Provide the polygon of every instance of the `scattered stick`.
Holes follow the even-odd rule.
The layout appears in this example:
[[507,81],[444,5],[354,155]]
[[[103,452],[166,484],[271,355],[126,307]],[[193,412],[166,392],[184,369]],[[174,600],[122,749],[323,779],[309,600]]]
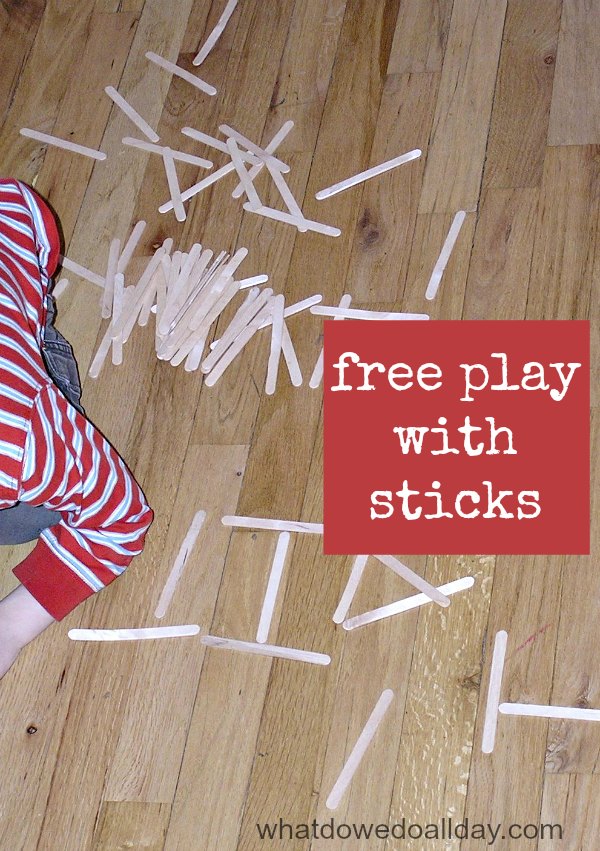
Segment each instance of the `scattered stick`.
[[156,618],[162,618],[165,614],[174,594],[177,584],[186,565],[189,556],[195,544],[206,518],[206,512],[201,510],[196,513],[185,536],[166,583],[161,594],[157,607],[154,614]]
[[402,578],[427,596],[434,602],[443,607],[449,606],[450,602],[449,598],[432,585],[393,556],[389,555],[375,555],[376,558]]
[[[322,347],[309,383],[310,389],[315,389],[319,387],[323,378],[324,362],[324,347]],[[343,309],[349,308],[352,298],[350,294],[343,294],[339,303],[339,307]],[[344,317],[342,316],[336,316],[333,321],[343,321]]]
[[359,309],[334,307],[318,305],[311,309],[312,314],[325,316],[364,320],[429,320],[429,315],[427,314],[396,312],[374,311]]
[[244,279],[238,281],[239,290],[253,287],[260,284],[268,282],[269,276],[265,274],[254,276]]
[[444,272],[450,256],[466,216],[466,211],[459,211],[455,215],[449,231],[429,281],[425,296],[426,300],[433,300],[437,293]]
[[[125,306],[124,277],[122,273],[115,273],[113,285],[113,297],[112,316],[116,322]],[[121,365],[123,358],[123,340],[121,336],[120,338],[112,340],[112,363],[115,365]],[[127,296],[131,296],[134,287],[128,288]]]
[[245,211],[256,213],[268,218],[292,225],[303,232],[307,230],[334,237],[341,236],[341,229],[304,218],[300,218],[270,207],[262,206],[255,209],[247,202],[243,205]]
[[162,68],[183,79],[207,94],[211,96],[216,95],[217,91],[215,87],[207,83],[200,78],[188,72],[171,62],[151,51],[145,53],[145,57]]
[[[273,154],[294,126],[294,122],[288,119],[282,126],[278,132],[273,137],[264,149],[267,154]],[[264,167],[264,161],[252,167],[249,173],[249,179],[254,180]],[[243,193],[243,188],[240,182],[231,195],[235,198],[239,198]]]
[[207,646],[245,652],[251,654],[268,656],[322,665],[329,665],[331,661],[330,655],[273,645],[255,643],[207,635],[201,638],[201,642]]
[[121,140],[124,145],[142,150],[163,156],[165,151],[169,150],[171,155],[174,160],[197,166],[201,168],[209,169],[213,167],[213,163],[209,160],[189,154],[173,149],[157,145],[131,137],[125,137]]
[[102,318],[109,318],[111,315],[111,311],[113,299],[114,282],[117,271],[120,249],[120,239],[113,239],[110,244],[104,288],[102,300]]
[[143,220],[136,223],[128,240],[124,247],[117,264],[117,272],[124,274],[144,232],[147,223]]
[[364,755],[393,699],[394,695],[392,690],[386,688],[382,693],[349,756],[335,784],[326,801],[326,808],[333,810],[337,809]]
[[[194,185],[181,193],[182,201],[186,201],[198,194],[224,177],[235,170],[233,163],[228,163]],[[163,214],[173,209],[173,204],[171,200],[159,206],[158,211]]]
[[315,195],[316,199],[321,200],[330,197],[367,180],[417,158],[421,156],[421,149],[416,149],[373,167],[319,191]]
[[278,538],[277,544],[273,560],[261,613],[256,639],[257,642],[263,644],[267,641],[277,596],[285,563],[290,540],[290,532],[280,532]]
[[588,721],[600,721],[600,710],[581,708],[557,706],[514,703],[501,703],[498,708],[499,712],[503,714],[524,717],[531,717],[557,719]]
[[257,156],[262,161],[266,163],[267,159],[276,164],[279,169],[284,173],[290,172],[290,166],[277,158],[266,148],[262,148],[240,133],[228,125],[224,124],[219,126],[219,130],[227,139],[232,138],[241,146]]
[[[194,128],[188,127],[184,127],[181,131],[182,134],[202,143],[214,148],[219,151],[229,155],[229,150],[226,142],[211,136]],[[254,165],[258,165],[260,161],[257,157],[249,152],[239,149],[241,159]]]
[[238,355],[257,331],[265,316],[270,314],[272,309],[271,304],[267,303],[257,315],[242,331],[206,377],[205,382],[206,386],[213,386],[222,375],[232,362],[234,358]]
[[254,186],[253,182],[249,178],[248,173],[242,159],[237,145],[235,139],[227,138],[227,147],[236,171],[240,180],[244,188],[244,191],[248,199],[248,203],[253,211],[258,209],[263,205]]
[[174,211],[176,219],[180,222],[185,221],[186,215],[181,196],[181,192],[177,176],[174,159],[170,148],[165,148],[163,152],[163,161]]
[[315,534],[323,535],[323,524],[298,521],[290,521],[274,519],[227,515],[222,517],[222,525],[240,528],[270,530]]
[[103,162],[107,157],[106,153],[93,149],[50,135],[27,128],[21,128],[20,133],[21,135],[34,140],[75,153],[83,155]]
[[296,353],[285,321],[283,324],[282,345],[282,349],[290,377],[291,382],[293,386],[297,387],[302,385],[303,379]]
[[67,636],[73,640],[88,641],[114,641],[180,637],[197,635],[201,628],[197,625],[191,624],[189,625],[133,629],[70,629]]
[[338,624],[344,621],[348,612],[357,590],[369,557],[368,555],[357,555],[354,561],[350,576],[339,603],[333,616],[333,621]]
[[508,635],[506,631],[502,630],[496,634],[492,660],[482,742],[482,753],[489,753],[493,752],[496,734],[498,713],[507,645]]
[[52,290],[52,295],[55,299],[59,297],[68,287],[70,283],[68,279],[62,277],[55,285]]
[[238,0],[228,0],[225,8],[215,26],[209,35],[193,61],[193,65],[197,66],[201,65],[220,37],[237,5]]
[[98,286],[104,289],[105,282],[105,278],[76,263],[68,258],[63,256],[61,259],[62,268],[74,273],[85,280]]
[[158,142],[160,137],[129,103],[119,94],[115,88],[111,86],[107,86],[104,91],[123,112],[140,130],[151,142]]
[[284,319],[284,305],[285,299],[283,295],[277,295],[272,300],[272,331],[270,352],[268,364],[265,393],[272,396],[275,392],[277,381],[278,369],[281,356]]

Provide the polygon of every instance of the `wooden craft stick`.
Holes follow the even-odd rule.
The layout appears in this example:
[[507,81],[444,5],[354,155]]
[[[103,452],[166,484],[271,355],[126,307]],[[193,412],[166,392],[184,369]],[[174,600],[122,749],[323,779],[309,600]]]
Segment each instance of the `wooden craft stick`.
[[282,295],[277,295],[272,300],[272,329],[271,342],[266,381],[265,392],[268,395],[273,395],[275,391],[276,387],[279,364],[281,357],[282,341],[284,321],[284,309],[285,297]]
[[[159,278],[162,282],[163,286],[167,287],[161,264],[160,264],[151,279],[142,300],[138,321],[138,323],[141,327],[145,327],[148,323],[151,311],[158,293],[159,283]],[[127,340],[124,334],[124,342]]]
[[[122,273],[117,273],[114,277],[113,302],[112,313],[115,322],[118,319],[124,307],[124,277]],[[113,365],[121,365],[123,358],[123,342],[122,338],[113,339],[112,344],[112,361]],[[130,295],[134,288],[130,287],[128,295]]]
[[112,344],[112,337],[113,329],[112,322],[107,329],[90,366],[88,374],[93,379],[97,378],[100,373]]
[[174,160],[170,148],[165,148],[163,152],[163,161],[174,211],[176,218],[179,222],[185,221],[186,215],[181,196],[181,192],[178,180]]
[[222,525],[240,528],[269,530],[316,534],[323,535],[323,524],[298,521],[290,521],[274,519],[227,515],[222,517]]
[[56,299],[69,287],[70,281],[66,278],[61,278],[55,285],[52,290],[52,296]]
[[429,320],[429,315],[425,314],[397,312],[373,311],[368,310],[318,305],[310,309],[312,314],[319,315],[364,320]]
[[386,688],[382,693],[364,727],[328,797],[326,803],[327,808],[333,810],[337,809],[364,755],[393,699],[394,695],[392,690]]
[[[260,289],[257,287],[252,287],[247,293],[245,299],[236,312],[230,323],[234,321],[238,315],[248,307],[251,303],[255,301],[260,293]],[[210,347],[211,353],[220,343],[220,339],[211,341]]]
[[285,320],[283,324],[282,345],[282,349],[290,377],[291,382],[293,386],[297,387],[302,385],[303,379],[298,360]]
[[180,324],[192,308],[195,312],[196,307],[194,303],[205,287],[208,284],[209,276],[205,275],[206,268],[212,258],[213,252],[208,249],[203,251],[198,261],[191,272],[188,281],[188,294],[185,300],[171,324],[176,326]]
[[117,271],[120,248],[120,239],[113,239],[110,244],[104,288],[101,305],[101,312],[102,318],[110,318],[113,300],[114,281]]
[[342,233],[340,229],[304,218],[300,219],[292,215],[273,208],[264,206],[254,209],[247,202],[243,205],[245,210],[265,216],[265,217],[293,225],[299,229],[311,231],[334,237],[338,236]]
[[111,86],[107,86],[104,91],[123,112],[141,131],[151,142],[158,142],[160,138],[159,136],[133,107],[119,94],[115,88]]
[[275,163],[284,174],[290,172],[290,166],[277,158],[268,150],[259,146],[228,125],[224,124],[219,126],[219,131],[228,139],[232,138],[240,145],[264,162],[268,159]]
[[427,300],[433,300],[437,293],[440,283],[451,253],[465,219],[466,215],[466,211],[459,211],[455,215],[449,231],[429,281],[425,296]]
[[[218,181],[235,170],[233,163],[228,163],[207,177],[200,181],[181,193],[182,201],[186,201]],[[173,209],[172,201],[168,201],[161,205],[158,209],[160,213],[166,213]]]
[[281,532],[279,535],[270,573],[262,608],[256,639],[257,642],[263,644],[267,641],[275,606],[277,596],[285,563],[290,540],[290,532]]
[[20,133],[23,136],[56,147],[64,149],[71,152],[76,153],[101,161],[105,160],[108,156],[104,152],[87,147],[50,135],[27,128],[21,128]]
[[238,283],[240,290],[252,287],[268,282],[269,276],[265,274],[262,274],[239,280]]
[[205,382],[206,386],[213,386],[231,364],[234,359],[242,350],[257,331],[265,316],[271,313],[272,308],[270,303],[268,302],[257,315],[241,332],[206,377]]
[[142,236],[146,226],[146,222],[142,220],[136,223],[129,238],[124,247],[119,258],[117,266],[117,272],[124,274]]
[[[324,347],[321,347],[321,350],[311,377],[309,384],[310,388],[315,389],[319,387],[323,378],[324,362]],[[352,296],[348,294],[344,294],[341,298],[338,306],[343,309],[349,308],[352,300]],[[333,321],[343,321],[344,317],[342,316],[336,316]]]
[[[165,240],[162,246],[156,250],[153,256],[149,261],[135,288],[136,294],[136,299],[131,301],[131,309],[135,309],[136,305],[141,301],[152,278],[166,254],[166,250],[165,243],[170,242],[172,246],[172,240]],[[128,320],[128,315],[122,315],[113,325],[112,333],[115,340],[121,335]]]
[[202,248],[200,244],[196,243],[192,247],[188,255],[183,263],[168,293],[168,300],[164,314],[159,324],[160,332],[166,334],[176,324],[178,315],[187,299],[187,286],[190,276],[200,257],[202,252]]
[[582,708],[516,703],[501,703],[498,708],[499,712],[503,714],[516,716],[585,721],[600,721],[600,710]]
[[[278,132],[273,137],[264,149],[268,153],[272,155],[294,126],[294,121],[288,120],[282,126]],[[254,180],[264,167],[264,161],[252,167],[249,173],[249,179]],[[239,198],[243,193],[243,188],[240,182],[231,195],[235,198]]]
[[262,203],[255,188],[253,183],[249,178],[246,168],[240,154],[236,141],[231,138],[227,138],[227,147],[236,171],[242,184],[250,206],[254,210],[261,207]]
[[[213,163],[209,160],[169,148],[169,149],[174,160],[183,162],[203,168],[208,169],[212,168]],[[125,145],[163,156],[166,149],[165,147],[131,137],[124,137],[121,142]]]
[[247,298],[237,311],[215,347],[203,362],[201,368],[204,373],[208,373],[225,353],[234,342],[243,329],[251,322],[258,312],[262,310],[272,295],[272,289],[268,288],[251,298]]
[[70,629],[67,636],[73,640],[90,641],[114,641],[180,637],[197,635],[201,628],[197,625],[191,624],[189,625],[133,629]]
[[267,159],[265,163],[270,174],[290,214],[299,220],[297,227],[300,232],[306,232],[307,228],[302,223],[305,217],[300,207],[288,186],[281,172],[275,166],[271,160]]
[[68,258],[63,256],[61,259],[61,264],[63,268],[76,274],[80,277],[104,289],[105,282],[105,278],[76,263]]
[[193,65],[197,66],[201,65],[220,37],[237,5],[238,0],[228,0],[226,5],[214,28],[209,35],[193,61]]
[[201,637],[201,642],[207,646],[243,652],[258,655],[268,656],[322,665],[330,665],[331,659],[329,655],[308,651],[272,645],[255,643],[208,635]]
[[507,645],[508,635],[506,631],[502,630],[496,634],[492,660],[482,742],[482,753],[489,753],[493,752],[495,740],[503,674]]
[[160,598],[154,614],[156,618],[161,618],[165,615],[190,554],[199,535],[206,518],[206,511],[200,510],[194,516],[182,543],[168,578],[162,591]]
[[421,149],[416,149],[373,167],[337,183],[316,193],[315,198],[319,200],[325,199],[376,176],[388,171],[396,167],[413,160],[421,156]]
[[[288,318],[301,312],[320,302],[322,299],[322,295],[317,294],[307,298],[288,306],[284,308],[284,319]],[[266,327],[272,323],[270,318],[263,322],[261,329]]]
[[[231,285],[231,278],[222,274],[221,270],[214,273],[203,288],[199,296],[192,306],[193,312],[189,320],[189,328],[194,331],[198,329],[203,322],[207,314],[221,297],[226,287]],[[237,283],[233,282],[235,284],[234,291],[237,291]]]
[[[184,127],[181,131],[182,134],[213,148],[229,155],[227,143],[210,135],[191,127]],[[254,165],[258,165],[261,161],[254,155],[242,149],[239,149],[241,159]]]
[[[421,593],[363,613],[347,620],[343,620],[343,628],[349,631],[394,615],[414,609],[432,602],[431,598]],[[473,577],[465,577],[439,587],[438,590],[445,595],[449,596],[472,587],[474,583]]]
[[189,353],[185,361],[184,370],[188,372],[196,371],[200,364],[206,343],[206,339],[205,337],[198,340]]
[[[202,352],[200,352],[200,360],[210,327],[238,292],[237,283],[232,278],[228,278],[219,298],[208,311],[196,329],[190,329],[187,341],[179,347],[177,354],[172,358],[171,363],[175,366],[182,362],[183,358],[189,357],[185,367],[186,371],[193,371],[199,367],[200,362],[196,362],[198,355],[197,350],[202,342]],[[193,350],[195,355],[190,356]]]
[[151,51],[147,51],[145,55],[149,60],[166,70],[188,82],[207,94],[212,96],[216,95],[217,91],[215,87],[209,84],[197,76],[188,72],[171,62]]
[[368,555],[357,555],[354,561],[350,575],[344,591],[333,616],[333,621],[338,624],[343,622],[347,614],[355,595],[369,557]]
[[389,555],[375,555],[376,558],[404,579],[410,584],[426,595],[434,602],[443,607],[449,606],[450,602],[449,598],[432,585],[393,556]]

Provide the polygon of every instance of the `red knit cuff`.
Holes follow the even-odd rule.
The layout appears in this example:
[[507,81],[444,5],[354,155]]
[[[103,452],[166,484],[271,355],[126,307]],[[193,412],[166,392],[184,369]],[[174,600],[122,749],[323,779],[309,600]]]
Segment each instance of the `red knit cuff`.
[[96,593],[59,560],[43,541],[39,540],[33,551],[18,565],[12,571],[22,584],[49,614],[57,620],[61,620],[83,601]]

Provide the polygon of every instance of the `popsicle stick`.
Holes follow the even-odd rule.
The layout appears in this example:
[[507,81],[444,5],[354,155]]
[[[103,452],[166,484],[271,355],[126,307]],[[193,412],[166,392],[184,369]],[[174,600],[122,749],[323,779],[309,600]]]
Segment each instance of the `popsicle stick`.
[[290,377],[291,382],[293,386],[298,387],[302,385],[303,379],[298,360],[286,323],[283,323],[282,346],[282,350],[286,363]]
[[113,299],[114,282],[117,271],[120,248],[120,240],[112,239],[110,246],[104,288],[101,305],[101,312],[102,318],[109,318],[111,315],[111,311]]
[[[317,294],[287,306],[284,310],[284,320],[303,311],[318,303],[322,300],[322,295]],[[262,322],[261,329],[266,327],[272,323],[270,318]]]
[[63,256],[61,259],[62,268],[72,272],[85,280],[98,286],[104,289],[105,282],[105,278],[78,264],[68,258]]
[[451,253],[465,219],[466,215],[466,211],[459,211],[455,215],[449,231],[431,276],[426,290],[425,297],[428,300],[433,300],[437,293],[440,283]]
[[[230,325],[234,322],[240,313],[247,309],[249,305],[257,299],[260,293],[260,289],[257,287],[252,287],[247,293],[243,303],[239,306],[230,323]],[[221,343],[220,339],[216,339],[211,342],[210,347],[211,352]],[[239,280],[238,282],[237,281],[239,287]]]
[[279,535],[270,573],[260,618],[256,641],[263,644],[267,641],[277,596],[285,563],[290,540],[290,532],[281,532]]
[[[194,185],[181,193],[181,197],[184,202],[195,196],[205,189],[217,182],[231,172],[235,171],[234,163],[228,163]],[[158,211],[163,214],[173,209],[172,201],[169,201],[159,206]]]
[[[294,121],[288,120],[282,126],[278,132],[273,137],[264,149],[268,153],[272,155],[294,126]],[[254,180],[264,167],[264,161],[252,167],[249,173],[249,179]],[[240,182],[231,195],[235,198],[239,198],[243,193],[243,188]]]
[[262,274],[239,280],[238,283],[240,290],[252,287],[268,282],[269,276],[265,274]]
[[192,624],[188,625],[148,628],[120,629],[70,629],[67,636],[73,640],[90,641],[114,641],[180,637],[197,635],[200,630],[199,625]]
[[[394,615],[414,609],[432,602],[431,598],[425,594],[421,593],[369,611],[343,621],[343,628],[349,631]],[[473,586],[474,582],[473,577],[465,577],[439,587],[438,590],[445,595],[450,596]]]
[[238,0],[228,0],[228,1],[219,19],[196,56],[193,60],[193,65],[197,66],[201,65],[220,37],[237,5]]
[[234,359],[241,351],[258,330],[260,324],[266,315],[270,314],[272,309],[270,303],[267,303],[257,315],[241,332],[210,372],[206,375],[205,384],[208,386],[213,386],[231,364]]
[[354,561],[350,575],[344,591],[333,616],[333,621],[338,624],[343,622],[348,612],[357,590],[369,557],[368,555],[357,555]]
[[162,333],[168,333],[177,320],[176,318],[187,299],[187,285],[192,271],[196,264],[202,252],[202,248],[200,244],[196,242],[192,247],[188,255],[182,263],[178,274],[171,286],[168,295],[168,302],[163,316],[160,323],[160,329]]
[[282,342],[284,319],[283,315],[285,299],[283,295],[277,295],[272,300],[272,315],[273,319],[270,351],[268,363],[265,392],[268,395],[273,395],[275,391],[276,387],[279,364],[281,357]]
[[337,809],[364,755],[393,699],[394,695],[392,690],[386,689],[382,693],[349,756],[326,801],[326,808],[333,810]]
[[268,288],[251,298],[247,298],[237,311],[215,347],[204,361],[201,368],[203,372],[208,373],[234,342],[243,329],[248,325],[260,310],[265,306],[272,294],[272,289]]
[[[265,163],[270,174],[290,214],[303,223],[305,217],[300,207],[288,186],[280,171],[274,165],[271,160],[267,159]],[[300,232],[306,232],[308,229],[299,223],[297,226]]]
[[482,753],[489,753],[493,752],[495,741],[503,674],[507,645],[508,635],[506,631],[502,630],[496,634],[492,661],[482,741]]
[[191,329],[186,342],[178,346],[179,350],[171,360],[173,366],[180,364],[190,354],[189,360],[186,364],[186,371],[193,371],[199,367],[200,363],[196,363],[197,351],[191,356],[192,351],[197,349],[202,342],[201,357],[210,327],[216,319],[238,292],[237,282],[229,277],[219,298],[206,314],[204,318],[196,329]]
[[248,199],[248,202],[253,210],[257,209],[262,206],[262,203],[252,181],[248,178],[248,173],[241,157],[236,141],[231,138],[227,138],[227,147],[236,171],[241,182],[244,188],[244,191]]
[[100,373],[112,344],[113,325],[111,324],[107,329],[90,366],[88,374],[93,379],[97,378]]
[[117,266],[117,272],[124,274],[133,255],[140,241],[146,226],[146,221],[140,220],[134,227],[131,234],[124,247],[119,258]]
[[429,320],[429,314],[397,312],[374,311],[359,309],[317,305],[311,309],[311,313],[318,315],[365,320]]
[[182,543],[166,583],[163,589],[154,614],[156,618],[160,618],[164,617],[186,564],[189,556],[196,542],[206,518],[206,511],[200,510],[194,516]]
[[316,534],[323,534],[323,524],[298,521],[289,521],[276,519],[249,517],[243,516],[227,515],[222,517],[222,525],[240,528],[269,530]]
[[262,161],[270,160],[276,164],[282,172],[287,173],[290,171],[290,166],[277,158],[266,148],[262,148],[240,133],[228,125],[224,124],[219,126],[219,131],[228,139],[232,138],[241,146],[245,149],[254,154]]
[[83,155],[103,162],[107,157],[106,153],[84,146],[50,135],[33,130],[29,128],[21,128],[20,133],[21,135],[34,140],[75,153]]
[[267,644],[261,644],[207,635],[201,637],[201,642],[207,646],[249,653],[253,654],[286,659],[321,665],[330,665],[331,657],[325,654]]
[[189,353],[185,361],[184,370],[188,372],[196,371],[199,367],[206,342],[206,337],[201,337],[195,344]]
[[[125,137],[121,140],[124,145],[142,150],[163,156],[166,149],[165,147],[131,137]],[[213,163],[209,160],[169,148],[169,149],[174,160],[183,162],[203,168],[208,169],[212,168]]]
[[52,294],[55,299],[59,297],[69,286],[70,282],[67,278],[61,278],[55,285],[52,290]]
[[376,558],[413,586],[430,598],[434,602],[443,607],[449,606],[450,602],[449,598],[432,585],[393,556],[389,555],[375,555]]
[[[119,318],[124,306],[124,277],[122,273],[117,273],[114,278],[113,305],[112,314],[115,321]],[[121,365],[123,358],[123,342],[122,338],[112,340],[112,361],[113,365]],[[134,290],[131,286],[129,295]]]
[[[182,134],[229,155],[227,143],[210,135],[191,127],[184,127],[181,131]],[[254,165],[258,165],[260,161],[257,157],[249,152],[239,149],[241,159]]]
[[[166,244],[170,243],[172,246],[172,240],[165,240],[162,246],[156,250],[152,258],[150,259],[135,288],[135,298],[130,305],[133,310],[143,298],[147,287],[150,283],[154,274],[163,260],[166,256]],[[122,315],[117,321],[113,323],[112,333],[116,339],[121,335],[128,320],[128,315]]]
[[133,107],[119,94],[115,88],[111,86],[107,86],[104,91],[123,112],[141,131],[151,142],[158,142],[160,138],[159,136]]
[[186,215],[181,196],[181,192],[178,180],[174,160],[170,148],[165,148],[163,152],[163,161],[167,178],[170,193],[176,219],[180,222],[185,221]]
[[[138,320],[138,326],[145,327],[148,323],[159,285],[159,278],[162,279],[163,284],[165,284],[162,266],[159,266],[150,281],[145,294],[143,297]],[[124,335],[124,342],[126,340]]]
[[356,185],[415,159],[421,156],[421,149],[416,149],[382,163],[319,191],[315,194],[315,198],[319,200],[325,199]]
[[[322,347],[316,363],[311,377],[309,381],[309,387],[315,389],[319,387],[323,378],[324,362],[324,347]],[[349,308],[352,300],[352,296],[348,294],[344,294],[341,298],[338,306],[343,309]],[[333,321],[343,321],[344,317],[342,316],[337,316]]]
[[217,89],[197,76],[186,71],[175,64],[151,51],[145,53],[145,57],[162,68],[183,79],[207,94],[213,96],[217,94]]
[[270,207],[262,206],[254,210],[247,201],[243,206],[246,211],[256,213],[268,218],[292,225],[303,231],[312,231],[334,237],[341,235],[340,229],[304,218],[301,219],[292,215]]
[[600,721],[600,710],[570,707],[513,703],[501,703],[498,708],[499,712],[503,714],[516,716],[585,721]]

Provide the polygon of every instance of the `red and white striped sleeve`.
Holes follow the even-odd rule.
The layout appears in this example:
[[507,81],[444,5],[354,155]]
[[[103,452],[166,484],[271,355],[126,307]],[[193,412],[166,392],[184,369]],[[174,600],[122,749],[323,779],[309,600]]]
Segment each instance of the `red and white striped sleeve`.
[[120,457],[96,428],[70,404],[53,385],[49,384],[40,391],[35,402],[26,443],[19,500],[36,505],[42,504],[63,514],[60,523],[43,531],[34,550],[13,571],[22,584],[55,619],[61,620],[83,600],[105,587],[122,573],[135,555],[142,552],[145,534],[154,516],[140,488]]

